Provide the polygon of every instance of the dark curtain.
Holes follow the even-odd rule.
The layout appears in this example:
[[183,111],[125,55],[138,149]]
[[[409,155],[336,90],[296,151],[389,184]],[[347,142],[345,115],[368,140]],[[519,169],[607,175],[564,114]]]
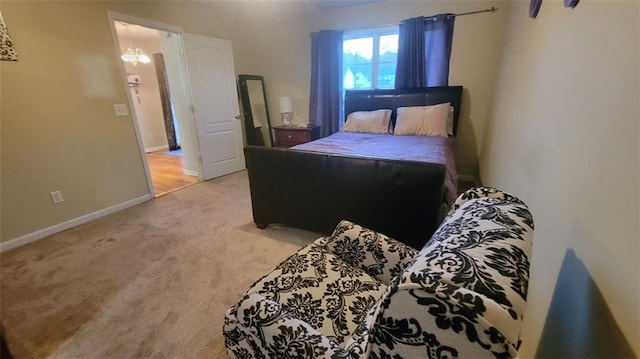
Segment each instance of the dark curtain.
[[454,14],[441,14],[428,19],[425,24],[425,64],[426,86],[447,86],[448,84],[450,62],[455,16]]
[[455,18],[455,14],[440,14],[429,18],[421,17],[411,18],[404,21],[400,24],[397,73],[396,71],[396,88],[407,88],[429,86],[447,86],[448,82],[451,51]]
[[321,137],[325,137],[338,131],[339,129],[342,95],[342,46],[343,32],[340,30],[323,30],[311,34],[312,38],[311,65],[311,79],[309,117],[309,122],[315,125],[321,126],[320,131]]
[[425,16],[419,17],[411,18],[403,21],[399,27],[398,49],[395,85],[396,88],[405,88],[426,87],[425,64],[425,56],[420,54],[425,54]]

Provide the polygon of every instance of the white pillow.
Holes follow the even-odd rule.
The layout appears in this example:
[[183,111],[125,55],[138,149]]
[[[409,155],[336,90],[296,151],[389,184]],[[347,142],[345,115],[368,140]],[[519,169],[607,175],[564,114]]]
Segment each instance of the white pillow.
[[360,132],[382,134],[386,134],[390,133],[389,129],[389,125],[392,111],[389,109],[379,109],[381,110],[369,111],[361,111],[350,113],[347,118],[347,121],[341,129],[344,132]]
[[449,112],[447,120],[447,131],[448,135],[453,136],[454,134],[454,107],[452,106],[449,107]]
[[394,132],[395,135],[412,135],[435,136],[448,137],[447,125],[447,121],[449,114],[450,103],[444,103],[442,104],[427,106],[403,107],[399,107],[397,111],[397,117]]

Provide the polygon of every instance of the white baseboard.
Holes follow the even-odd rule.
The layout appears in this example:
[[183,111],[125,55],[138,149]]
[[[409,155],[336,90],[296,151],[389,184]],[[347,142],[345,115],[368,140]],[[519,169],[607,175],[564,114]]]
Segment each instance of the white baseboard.
[[183,172],[184,174],[198,177],[198,173],[197,171],[185,170],[187,169],[183,170]]
[[17,247],[24,245],[65,230],[91,221],[150,200],[154,197],[149,194],[142,196],[101,210],[99,210],[50,227],[15,238],[5,242],[0,243],[0,253],[4,252]]
[[157,146],[145,148],[145,153],[148,153],[162,150],[166,150],[169,148],[168,145],[163,145],[161,146]]

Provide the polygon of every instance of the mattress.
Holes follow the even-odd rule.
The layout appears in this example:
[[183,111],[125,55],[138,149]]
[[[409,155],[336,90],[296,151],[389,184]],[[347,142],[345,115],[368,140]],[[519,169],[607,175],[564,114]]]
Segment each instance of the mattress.
[[446,202],[450,205],[454,202],[457,195],[457,172],[455,167],[454,150],[454,140],[452,136],[447,137],[435,136],[402,136],[387,134],[378,134],[343,132],[338,132],[327,137],[292,147],[292,149],[341,155],[408,161],[413,161],[445,165],[446,170],[445,181]]

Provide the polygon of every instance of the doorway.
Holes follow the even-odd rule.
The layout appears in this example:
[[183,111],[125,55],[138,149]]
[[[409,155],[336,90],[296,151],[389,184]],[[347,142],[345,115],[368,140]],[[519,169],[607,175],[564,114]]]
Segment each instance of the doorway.
[[[239,111],[236,79],[231,41],[206,36],[183,33],[181,28],[123,14],[107,11],[115,47],[118,51],[137,60],[135,67],[150,64],[150,59],[143,58],[144,50],[132,43],[129,47],[126,27],[123,35],[119,36],[116,27],[118,21],[129,25],[128,34],[132,32],[134,26],[142,31],[149,30],[159,39],[161,51],[155,54],[161,54],[165,66],[166,74],[156,78],[165,79],[166,89],[169,93],[166,101],[162,101],[165,121],[165,130],[168,125],[173,125],[176,137],[175,141],[179,142],[182,156],[183,174],[197,176],[198,181],[207,180],[245,169],[241,117]],[[147,153],[135,108],[137,99],[135,90],[128,91],[127,96],[141,155],[150,193],[155,193]],[[139,82],[138,90],[145,81],[134,76],[129,80],[124,57],[121,66],[122,75],[126,82]],[[167,133],[168,146],[171,146],[171,134]],[[174,120],[166,120],[170,116]]]
[[142,149],[149,185],[156,197],[190,185],[199,182],[202,178],[196,150],[197,145],[194,135],[192,115],[189,111],[190,103],[180,42],[180,33],[166,29],[144,26],[134,19],[111,19],[122,55],[123,66],[126,73],[127,83],[132,111],[135,115],[138,136]]

